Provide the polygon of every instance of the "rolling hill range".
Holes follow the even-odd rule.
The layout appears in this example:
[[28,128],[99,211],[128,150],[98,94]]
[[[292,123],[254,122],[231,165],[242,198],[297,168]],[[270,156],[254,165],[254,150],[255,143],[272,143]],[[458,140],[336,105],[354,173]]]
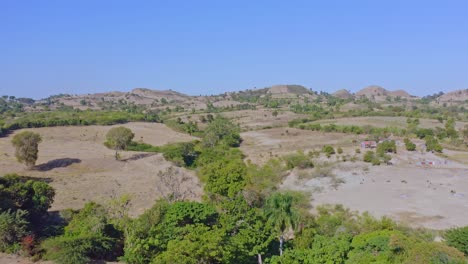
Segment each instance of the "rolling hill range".
[[[452,104],[465,104],[468,99],[468,89],[454,91],[421,97],[414,96],[403,90],[390,91],[380,86],[374,85],[366,87],[354,93],[344,89],[339,90],[331,94],[324,92],[314,91],[301,85],[287,85],[278,85],[257,89],[248,89],[235,92],[228,92],[217,95],[207,95],[191,96],[171,90],[157,90],[145,88],[136,88],[128,92],[119,91],[77,95],[63,94],[56,95],[40,100],[35,100],[27,98],[16,98],[15,102],[22,105],[27,109],[37,111],[36,106],[47,106],[47,109],[56,109],[62,107],[72,107],[78,109],[115,109],[126,107],[144,106],[145,108],[160,109],[172,108],[176,106],[188,109],[203,110],[209,103],[216,107],[245,107],[245,104],[256,105],[268,104],[268,102],[276,101],[289,104],[302,104],[313,101],[320,102],[327,98],[332,97],[349,102],[364,98],[377,103],[399,102],[401,100],[411,101],[428,98],[438,104],[450,102]],[[360,109],[354,106],[350,108]]]

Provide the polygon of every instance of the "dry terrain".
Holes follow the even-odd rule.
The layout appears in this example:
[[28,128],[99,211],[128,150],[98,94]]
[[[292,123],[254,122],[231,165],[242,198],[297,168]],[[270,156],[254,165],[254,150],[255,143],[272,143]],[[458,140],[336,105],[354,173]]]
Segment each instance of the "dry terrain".
[[345,147],[351,147],[358,144],[352,142],[359,140],[360,137],[356,135],[337,133],[326,133],[314,131],[303,130],[292,128],[272,128],[263,130],[251,131],[240,133],[243,140],[240,148],[247,157],[249,159],[254,163],[260,164],[265,162],[272,157],[276,156],[280,156],[300,150],[305,152],[313,150],[319,150],[325,145],[339,145]]
[[[394,155],[392,161],[393,165],[372,166],[368,163],[358,162],[332,162],[337,159],[330,158],[332,163],[330,172],[325,175],[317,175],[313,170],[302,172],[294,171],[283,183],[282,187],[286,189],[301,190],[311,193],[312,199],[311,203],[315,207],[322,204],[342,204],[350,209],[362,212],[367,211],[376,216],[389,216],[398,221],[415,227],[424,227],[434,229],[444,229],[456,226],[463,226],[468,225],[468,176],[468,166],[454,161],[444,159],[430,153],[410,152],[399,149],[398,154]],[[307,172],[312,176],[307,178]]]
[[359,136],[336,133],[326,133],[288,128],[274,128],[242,133],[243,142],[240,148],[253,163],[262,164],[272,157],[280,156],[300,150],[307,151],[320,149],[325,145],[341,146],[345,152],[340,157],[346,155],[348,161],[344,162],[335,155],[328,159],[322,154],[320,158],[315,158],[313,163],[320,164],[323,169],[293,170],[283,183],[281,188],[305,191],[311,194],[313,207],[323,204],[342,204],[350,209],[363,212],[367,211],[378,217],[386,215],[394,219],[412,226],[439,229],[468,225],[468,168],[468,164],[461,163],[467,156],[467,152],[460,151],[446,150],[444,155],[437,155],[420,151],[424,141],[415,140],[419,151],[410,152],[406,151],[401,139],[397,139],[398,153],[392,155],[392,165],[373,166],[360,161],[350,162],[352,156],[362,161],[363,149],[359,155],[355,152],[360,140]]
[[[40,145],[39,157],[35,170],[26,170],[24,166],[15,161],[14,150],[10,142],[14,134],[4,138],[0,138],[0,175],[11,173],[39,178],[49,181],[56,191],[55,201],[52,206],[51,210],[60,210],[68,208],[81,208],[85,202],[90,201],[104,202],[112,197],[117,197],[124,194],[130,194],[132,198],[131,214],[136,215],[141,213],[146,209],[152,206],[154,200],[160,196],[161,183],[157,173],[169,167],[171,163],[165,160],[161,154],[157,154],[134,152],[122,152],[122,161],[115,161],[114,152],[103,145],[106,133],[112,127],[106,126],[88,126],[86,127],[57,127],[29,129],[43,136],[43,141]],[[135,140],[140,140],[155,145],[163,145],[167,143],[191,141],[195,138],[173,131],[162,124],[136,122],[122,125],[131,129],[135,134]],[[193,171],[178,169],[189,178],[182,186],[193,193],[192,198],[196,199],[201,195],[201,189],[198,180]]]
[[[347,125],[352,125],[363,126],[368,125],[378,127],[397,127],[406,128],[407,126],[406,117],[383,117],[378,116],[374,117],[352,117],[332,119],[319,120],[312,123],[326,124]],[[444,127],[445,123],[441,123],[435,119],[419,119],[420,122],[419,127],[423,128],[427,128]],[[456,129],[463,129],[467,123],[463,122],[456,122]]]
[[[255,130],[276,127],[288,127],[288,122],[294,119],[303,118],[309,117],[309,115],[301,114],[296,114],[288,110],[277,109],[278,114],[276,117],[272,114],[274,110],[270,109],[261,109],[251,110],[227,111],[219,114],[227,118],[231,119],[234,123],[239,124],[240,128],[244,131]],[[182,114],[178,116],[185,122],[192,121],[199,121],[201,116],[206,116],[209,114]],[[200,128],[202,128],[206,125],[199,123]]]

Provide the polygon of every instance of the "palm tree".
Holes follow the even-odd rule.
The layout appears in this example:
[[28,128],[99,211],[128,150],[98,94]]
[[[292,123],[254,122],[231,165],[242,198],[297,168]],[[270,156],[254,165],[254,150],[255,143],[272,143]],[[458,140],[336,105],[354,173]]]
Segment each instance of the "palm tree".
[[299,214],[297,210],[293,207],[295,201],[295,197],[289,193],[278,193],[273,194],[267,199],[265,207],[265,213],[269,221],[279,234],[280,249],[280,257],[283,252],[284,232],[290,228],[295,229],[297,225],[299,218]]

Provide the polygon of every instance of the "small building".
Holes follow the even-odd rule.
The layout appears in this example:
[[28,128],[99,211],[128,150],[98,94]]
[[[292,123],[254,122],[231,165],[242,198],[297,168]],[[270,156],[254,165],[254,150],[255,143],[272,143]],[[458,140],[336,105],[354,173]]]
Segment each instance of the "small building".
[[376,148],[377,146],[377,142],[375,141],[364,141],[362,142],[361,143],[361,148],[367,149],[368,148]]

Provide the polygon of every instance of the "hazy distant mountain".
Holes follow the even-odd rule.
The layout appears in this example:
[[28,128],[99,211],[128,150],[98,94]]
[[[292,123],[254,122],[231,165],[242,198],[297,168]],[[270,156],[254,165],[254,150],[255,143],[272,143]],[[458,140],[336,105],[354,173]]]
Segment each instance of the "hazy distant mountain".
[[333,93],[332,95],[339,98],[344,99],[348,99],[353,97],[353,94],[348,91],[349,90],[342,89],[340,90],[339,90]]
[[[45,104],[49,106],[53,109],[61,106],[69,106],[80,109],[114,109],[128,105],[144,105],[153,108],[162,108],[179,106],[197,109],[202,109],[206,107],[207,103],[211,103],[216,106],[232,106],[249,102],[256,102],[251,98],[269,97],[273,99],[285,99],[291,102],[297,102],[301,103],[308,99],[312,99],[317,98],[318,94],[301,85],[296,85],[285,84],[281,85],[275,85],[259,89],[251,89],[235,92],[224,93],[219,95],[209,96],[191,96],[170,90],[156,90],[145,88],[136,88],[128,92],[109,92],[77,95],[61,94],[34,102],[37,104]],[[380,86],[373,85],[364,88],[354,94],[344,89],[336,91],[331,95],[344,99],[366,97],[376,102],[387,102],[389,97],[394,98],[418,99],[414,96],[403,90],[390,91]],[[449,92],[437,98],[436,102],[452,102],[456,103],[468,101],[468,89]],[[27,106],[33,104],[34,100],[30,99],[26,102],[21,99],[16,100]]]
[[390,91],[385,89],[382,87],[376,85],[372,85],[364,88],[357,92],[355,96],[361,97],[363,96],[372,99],[376,101],[384,101],[389,97],[397,97],[409,99],[413,98],[417,98],[416,96],[412,96],[407,92],[403,90]]
[[465,89],[461,90],[457,90],[450,92],[446,93],[436,99],[440,102],[463,102],[468,100],[468,89]]

